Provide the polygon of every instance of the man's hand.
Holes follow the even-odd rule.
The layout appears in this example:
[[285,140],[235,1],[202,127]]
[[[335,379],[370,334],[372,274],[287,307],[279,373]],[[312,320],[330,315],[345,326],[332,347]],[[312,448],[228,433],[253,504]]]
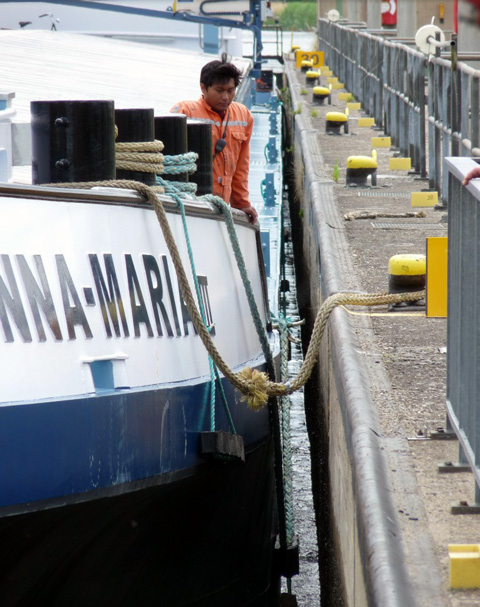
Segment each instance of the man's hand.
[[463,185],[467,185],[470,181],[471,179],[478,178],[480,177],[480,166],[477,166],[472,169],[466,174],[462,183]]
[[248,219],[251,224],[255,224],[257,222],[258,218],[258,214],[256,210],[253,206],[249,206],[251,207],[247,207],[240,209],[247,214]]

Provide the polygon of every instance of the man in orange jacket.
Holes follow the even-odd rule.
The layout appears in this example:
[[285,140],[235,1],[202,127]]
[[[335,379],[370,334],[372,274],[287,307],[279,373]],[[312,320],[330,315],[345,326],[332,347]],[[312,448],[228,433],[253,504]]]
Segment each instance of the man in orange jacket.
[[190,117],[212,125],[213,155],[213,193],[219,196],[234,208],[244,211],[252,224],[257,221],[258,215],[249,198],[248,180],[250,153],[250,140],[253,128],[253,117],[246,106],[233,101],[237,87],[242,77],[240,70],[231,63],[227,62],[227,56],[224,52],[220,59],[208,63],[201,69],[200,86],[203,95],[198,101],[181,101],[170,110],[176,113],[182,113]]

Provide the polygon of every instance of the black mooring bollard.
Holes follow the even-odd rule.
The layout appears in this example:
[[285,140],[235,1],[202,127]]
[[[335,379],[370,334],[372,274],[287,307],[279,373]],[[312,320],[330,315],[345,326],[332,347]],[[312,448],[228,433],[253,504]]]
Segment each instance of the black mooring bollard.
[[[187,138],[187,117],[183,114],[168,114],[170,115],[154,117],[155,138],[164,143],[164,154],[173,156],[188,153]],[[188,173],[182,173],[178,174],[163,174],[162,178],[172,181],[188,182]]]
[[[118,129],[117,143],[132,142],[148,142],[154,140],[154,113],[153,109],[117,109],[115,112],[115,122]],[[155,174],[141,171],[134,171],[121,169],[117,169],[116,173],[117,179],[123,179],[139,181],[149,185],[154,185],[156,182]]]
[[188,144],[189,151],[196,152],[199,156],[197,162],[197,170],[194,174],[190,176],[190,181],[197,184],[197,195],[213,194],[213,165],[212,136],[211,125],[194,121],[187,120]]
[[115,179],[115,144],[114,121],[114,101],[31,101],[32,161],[32,184],[72,182],[101,181]]

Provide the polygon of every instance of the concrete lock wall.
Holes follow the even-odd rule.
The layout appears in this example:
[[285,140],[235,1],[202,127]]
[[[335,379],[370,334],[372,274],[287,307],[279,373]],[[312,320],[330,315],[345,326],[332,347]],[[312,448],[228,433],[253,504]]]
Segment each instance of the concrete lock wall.
[[[318,389],[318,402],[309,403],[323,430],[321,440],[325,441],[329,486],[329,516],[342,587],[343,601],[328,600],[329,605],[398,607],[413,606],[415,602],[405,569],[402,548],[397,540],[399,533],[397,518],[389,492],[386,467],[379,438],[381,434],[375,408],[368,389],[369,383],[365,363],[355,347],[354,324],[364,322],[357,317],[353,321],[342,308],[334,308],[320,347],[319,362],[314,371]],[[330,294],[346,290],[344,278],[351,265],[341,218],[336,207],[332,183],[325,175],[323,159],[316,133],[297,110],[301,104],[300,88],[288,64],[286,70],[291,98],[290,114],[294,155],[294,172],[297,212],[301,219],[300,263],[304,277],[303,288],[308,292],[303,294],[307,323],[311,326],[321,304]],[[331,595],[324,587],[329,583],[328,572],[322,581],[322,597]]]

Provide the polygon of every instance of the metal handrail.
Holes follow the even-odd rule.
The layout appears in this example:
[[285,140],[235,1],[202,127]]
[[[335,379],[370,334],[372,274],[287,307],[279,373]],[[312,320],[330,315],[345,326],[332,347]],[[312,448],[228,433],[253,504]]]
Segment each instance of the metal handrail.
[[[479,109],[479,92],[480,72],[462,62],[453,61],[441,56],[439,47],[436,55],[428,56],[394,39],[390,39],[345,25],[319,19],[319,49],[324,52],[326,62],[347,88],[361,103],[366,112],[375,118],[375,124],[391,137],[393,146],[399,149],[401,154],[411,157],[413,170],[422,178],[428,179],[429,187],[438,191],[440,198],[446,206],[449,197],[448,172],[443,170],[443,158],[447,156],[477,156],[480,145]],[[453,39],[446,43],[456,51]]]

